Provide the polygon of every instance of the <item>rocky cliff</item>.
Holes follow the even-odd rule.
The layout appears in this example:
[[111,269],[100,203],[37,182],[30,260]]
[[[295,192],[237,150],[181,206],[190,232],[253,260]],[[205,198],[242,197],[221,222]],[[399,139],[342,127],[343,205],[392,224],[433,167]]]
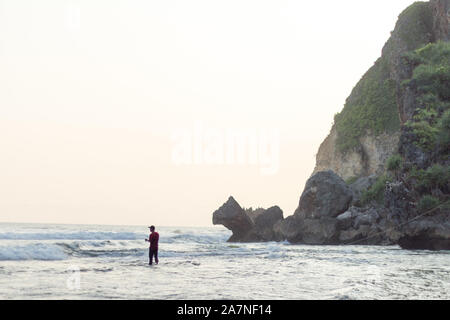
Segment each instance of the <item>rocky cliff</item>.
[[[381,226],[373,220],[370,226],[380,229],[385,236],[379,240],[397,243],[406,248],[431,249],[450,248],[450,35],[450,0],[432,0],[428,2],[416,2],[401,13],[395,28],[382,51],[382,55],[354,88],[341,113],[337,114],[331,132],[319,148],[314,173],[325,170],[332,170],[350,183],[359,177],[363,180],[357,201],[353,200],[352,213],[372,212],[372,216],[384,217]],[[358,235],[352,230],[347,234],[341,233],[340,240]],[[367,236],[365,231],[361,237]]]
[[293,243],[315,244],[372,244],[376,245],[399,244],[402,248],[413,249],[450,250],[450,44],[449,40],[450,0],[432,0],[428,2],[416,2],[401,13],[395,28],[382,51],[382,55],[362,78],[352,91],[341,113],[337,114],[331,132],[319,148],[315,171],[306,184],[295,213],[283,219],[281,210],[277,207],[249,212],[242,209],[232,197],[212,215],[214,224],[223,224],[234,232],[229,241],[279,241],[285,239]]
[[334,126],[330,133],[321,145],[316,157],[316,164],[313,174],[321,171],[332,170],[346,180],[356,177],[367,176],[383,172],[386,160],[393,154],[397,152],[400,134],[399,130],[389,133],[382,133],[378,135],[368,133],[360,137],[358,140],[359,145],[355,149],[344,152],[340,152],[337,146],[337,142],[338,132]]
[[335,116],[335,122],[328,137],[324,140],[319,149],[316,158],[316,165],[313,173],[326,170],[332,170],[345,179],[382,173],[387,159],[392,155],[398,152],[401,125],[411,119],[418,106],[416,97],[411,89],[402,85],[403,81],[411,77],[412,67],[403,63],[404,54],[424,46],[429,43],[449,40],[450,0],[433,0],[429,2],[416,2],[401,13],[389,40],[385,44],[381,56],[357,84],[346,101],[344,108],[340,113]]

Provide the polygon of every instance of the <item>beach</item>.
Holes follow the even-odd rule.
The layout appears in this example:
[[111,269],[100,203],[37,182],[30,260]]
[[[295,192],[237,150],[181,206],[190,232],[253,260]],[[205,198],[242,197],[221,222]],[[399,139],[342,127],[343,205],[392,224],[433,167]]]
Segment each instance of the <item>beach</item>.
[[173,300],[196,299],[259,299],[263,300],[334,299],[450,299],[450,251],[408,251],[396,246],[319,246],[293,245],[286,242],[251,243],[226,243],[231,232],[221,227],[160,227],[159,265],[148,266],[148,246],[143,239],[148,236],[146,226],[58,225],[36,224],[5,224],[0,224],[0,299],[168,299]]

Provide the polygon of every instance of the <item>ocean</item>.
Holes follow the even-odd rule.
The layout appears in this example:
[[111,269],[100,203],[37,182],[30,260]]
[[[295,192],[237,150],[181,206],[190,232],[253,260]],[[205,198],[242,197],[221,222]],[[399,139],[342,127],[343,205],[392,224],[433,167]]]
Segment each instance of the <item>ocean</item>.
[[148,266],[148,244],[144,240],[148,235],[148,226],[62,225],[1,223],[0,228],[0,299],[169,299],[173,300],[196,299],[256,299],[260,300],[337,299],[450,299],[450,251],[406,251],[397,246],[317,246],[293,245],[286,242],[253,243],[245,244],[225,242],[232,233],[222,227],[157,227],[160,236],[158,265]]

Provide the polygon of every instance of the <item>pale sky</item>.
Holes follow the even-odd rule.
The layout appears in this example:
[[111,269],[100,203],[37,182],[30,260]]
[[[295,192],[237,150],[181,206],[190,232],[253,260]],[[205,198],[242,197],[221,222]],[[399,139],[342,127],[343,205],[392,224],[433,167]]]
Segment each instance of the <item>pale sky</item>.
[[[244,207],[268,207],[278,204],[287,216],[293,214],[306,181],[312,172],[318,147],[330,130],[334,114],[340,111],[352,88],[379,56],[401,12],[414,0],[342,1],[232,0],[132,0],[128,1],[94,0],[0,0],[0,222],[80,223],[173,226],[210,226],[212,214],[231,194]],[[175,165],[173,132],[191,132],[193,138],[199,122],[207,130],[226,134],[227,130],[251,129],[256,131],[273,130],[279,133],[278,169],[272,174],[262,174],[259,166],[248,162],[243,164],[196,163]]]

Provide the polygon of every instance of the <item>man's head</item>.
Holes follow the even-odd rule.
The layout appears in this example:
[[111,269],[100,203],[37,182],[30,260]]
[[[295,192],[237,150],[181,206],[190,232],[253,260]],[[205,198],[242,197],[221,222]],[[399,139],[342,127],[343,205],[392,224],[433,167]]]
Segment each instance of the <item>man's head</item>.
[[155,225],[154,227],[153,225],[149,227],[149,228],[152,233],[155,229]]

